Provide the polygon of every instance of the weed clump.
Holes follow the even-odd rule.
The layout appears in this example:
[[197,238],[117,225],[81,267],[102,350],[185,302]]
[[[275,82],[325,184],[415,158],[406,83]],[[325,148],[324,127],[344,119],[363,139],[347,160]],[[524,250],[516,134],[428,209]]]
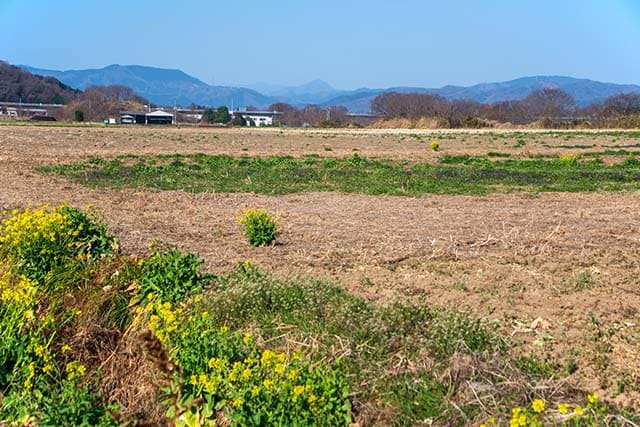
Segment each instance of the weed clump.
[[439,141],[435,140],[433,140],[430,145],[431,149],[436,152],[440,150],[440,145]]
[[17,272],[35,280],[42,281],[47,272],[68,262],[73,259],[95,259],[102,256],[114,253],[117,248],[117,240],[107,234],[106,226],[99,221],[95,212],[88,215],[74,207],[63,205],[56,208],[45,205],[35,209],[28,208],[23,211],[14,210],[11,217],[3,219],[0,228],[0,256],[6,258]]
[[278,222],[275,218],[264,209],[251,208],[245,210],[241,216],[237,220],[244,228],[244,232],[251,246],[263,246],[271,244],[279,237]]
[[580,159],[580,155],[578,154],[565,154],[558,157],[559,162],[565,165],[569,165],[571,166],[576,165],[579,159]]
[[76,320],[81,311],[73,305],[56,304],[58,300],[71,297],[59,286],[49,286],[53,273],[84,262],[94,262],[116,250],[116,240],[105,232],[107,227],[75,208],[64,205],[56,208],[44,207],[12,212],[12,216],[3,220],[0,229],[0,423],[6,422],[10,425],[115,425],[115,421],[103,403],[100,394],[95,392],[95,384],[87,379],[85,364],[72,355],[72,350],[62,335]]
[[149,258],[140,262],[142,271],[139,283],[139,293],[141,302],[146,302],[149,295],[156,295],[163,301],[174,303],[181,301],[201,290],[214,276],[199,273],[203,262],[195,253],[184,253],[179,249],[174,247],[168,249],[155,251]]
[[167,390],[167,418],[172,420],[185,419],[197,419],[207,423],[222,417],[231,425],[245,426],[274,425],[348,425],[351,421],[351,406],[348,398],[349,390],[345,375],[339,364],[315,364],[301,351],[285,351],[267,348],[251,333],[230,330],[227,326],[220,326],[214,317],[202,308],[202,299],[198,297],[190,308],[176,307],[157,299],[152,305],[148,325],[155,336],[169,351],[170,362],[176,368],[165,372],[170,386]]

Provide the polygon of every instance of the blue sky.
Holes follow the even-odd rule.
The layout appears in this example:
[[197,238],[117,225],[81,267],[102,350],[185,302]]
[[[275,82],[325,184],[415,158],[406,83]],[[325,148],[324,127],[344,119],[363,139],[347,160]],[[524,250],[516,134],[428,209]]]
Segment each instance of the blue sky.
[[63,69],[98,68],[112,63],[145,65],[181,69],[209,83],[226,85],[264,82],[293,85],[320,78],[339,88],[406,86],[438,87],[448,84],[470,85],[481,82],[500,81],[528,75],[567,75],[617,83],[640,83],[640,0],[384,0],[322,0],[219,1],[115,0],[107,1],[77,0],[0,0],[0,58],[15,64],[26,64],[42,68]]

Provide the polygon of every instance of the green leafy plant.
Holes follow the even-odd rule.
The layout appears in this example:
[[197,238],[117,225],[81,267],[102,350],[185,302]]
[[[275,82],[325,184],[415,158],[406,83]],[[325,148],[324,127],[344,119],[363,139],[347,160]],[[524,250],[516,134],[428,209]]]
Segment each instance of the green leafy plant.
[[251,246],[264,246],[273,243],[279,235],[278,222],[273,216],[263,209],[250,208],[245,210],[242,215],[238,218],[238,223],[244,227],[244,232]]
[[45,205],[34,209],[28,208],[23,211],[14,210],[8,218],[3,219],[0,229],[0,256],[6,258],[17,272],[35,280],[42,281],[46,274],[54,268],[63,265],[71,259],[94,259],[114,252],[117,248],[117,240],[107,234],[106,226],[99,221],[96,213],[91,217],[74,207],[63,205],[56,208]]
[[185,253],[175,247],[167,249],[155,251],[149,258],[141,262],[142,271],[140,276],[139,289],[141,300],[145,303],[150,293],[157,296],[160,300],[173,303],[180,301],[201,290],[214,276],[209,274],[201,274],[200,269],[204,262],[194,253]]
[[164,372],[170,377],[169,385],[165,389],[168,418],[196,420],[202,425],[207,425],[206,419],[213,420],[222,416],[235,426],[292,425],[348,425],[351,421],[351,406],[347,397],[349,390],[344,373],[338,363],[315,365],[300,351],[289,352],[266,348],[250,333],[231,332],[227,326],[219,327],[207,311],[202,309],[198,297],[191,308],[174,307],[167,302],[156,301],[152,304],[148,324],[155,337],[168,349],[170,362],[178,368]]

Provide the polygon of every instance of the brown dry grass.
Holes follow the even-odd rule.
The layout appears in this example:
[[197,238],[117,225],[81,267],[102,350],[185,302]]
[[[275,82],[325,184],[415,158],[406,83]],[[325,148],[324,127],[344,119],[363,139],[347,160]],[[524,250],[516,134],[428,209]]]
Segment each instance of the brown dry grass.
[[[421,133],[421,140],[411,136],[415,131],[312,131],[122,128],[58,128],[1,126],[0,131],[0,208],[65,201],[81,207],[91,203],[103,210],[112,231],[120,237],[125,250],[142,254],[150,241],[161,240],[199,253],[212,271],[230,270],[238,260],[250,259],[282,275],[312,275],[336,280],[353,292],[382,303],[390,299],[426,296],[436,305],[452,307],[499,320],[517,344],[514,352],[542,351],[557,356],[560,361],[575,360],[579,369],[568,378],[573,386],[598,392],[623,404],[640,408],[640,394],[632,387],[616,395],[616,380],[633,377],[640,388],[640,354],[639,350],[640,300],[640,200],[638,192],[577,194],[547,193],[539,195],[504,194],[481,197],[459,196],[430,196],[410,198],[329,193],[298,194],[276,197],[248,194],[194,194],[140,190],[93,190],[35,172],[36,165],[70,162],[92,155],[111,157],[120,154],[201,153],[216,154],[348,156],[356,148],[362,156],[434,161],[439,154],[485,154],[489,151],[508,152],[515,156],[572,153],[633,146],[639,141],[592,132],[565,140],[563,134],[532,133],[525,147],[514,146],[519,137],[495,138],[488,132]],[[283,233],[277,246],[254,249],[246,244],[234,220],[237,210],[248,207],[262,207],[282,215]],[[139,370],[141,360],[127,360],[126,351],[117,363]],[[440,138],[442,153],[432,153],[428,143]],[[610,334],[598,337],[593,318],[597,319]],[[559,145],[596,145],[580,149],[559,147]],[[602,344],[610,344],[611,351],[602,351]],[[537,317],[546,321],[532,326]]]

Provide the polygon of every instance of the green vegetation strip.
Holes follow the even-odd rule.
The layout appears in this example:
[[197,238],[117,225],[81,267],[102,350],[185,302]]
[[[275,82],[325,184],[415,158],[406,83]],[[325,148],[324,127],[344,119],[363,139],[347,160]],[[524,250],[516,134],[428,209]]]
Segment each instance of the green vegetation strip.
[[555,158],[516,159],[497,157],[495,152],[488,156],[442,156],[437,164],[363,158],[357,154],[344,158],[323,158],[315,155],[298,158],[278,156],[268,157],[233,157],[224,155],[212,156],[201,154],[190,155],[124,156],[109,160],[95,157],[76,164],[39,167],[41,172],[61,175],[71,180],[91,187],[112,188],[135,188],[142,187],[160,190],[182,190],[190,192],[247,192],[276,195],[316,191],[331,191],[377,195],[420,196],[426,194],[484,194],[514,191],[549,192],[556,191],[579,192],[632,190],[640,188],[640,161],[632,155],[624,158],[614,165],[605,165],[598,156],[583,159],[577,155],[566,155]]

